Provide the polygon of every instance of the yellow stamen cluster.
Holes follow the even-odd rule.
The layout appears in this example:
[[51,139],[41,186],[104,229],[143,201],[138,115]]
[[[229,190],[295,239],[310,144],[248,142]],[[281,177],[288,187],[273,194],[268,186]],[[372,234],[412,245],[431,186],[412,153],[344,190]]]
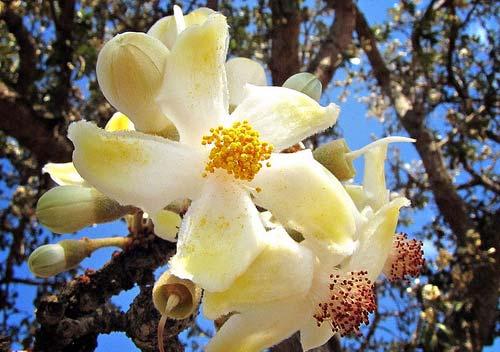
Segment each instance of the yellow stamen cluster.
[[[236,122],[230,127],[225,128],[221,126],[210,129],[211,134],[207,136],[203,136],[202,145],[213,145],[203,176],[206,177],[208,173],[213,173],[216,168],[222,168],[237,179],[249,181],[252,180],[262,167],[261,162],[270,158],[273,146],[268,143],[259,141],[259,133],[253,129],[247,120],[240,122]],[[265,166],[270,167],[271,165],[268,161]]]

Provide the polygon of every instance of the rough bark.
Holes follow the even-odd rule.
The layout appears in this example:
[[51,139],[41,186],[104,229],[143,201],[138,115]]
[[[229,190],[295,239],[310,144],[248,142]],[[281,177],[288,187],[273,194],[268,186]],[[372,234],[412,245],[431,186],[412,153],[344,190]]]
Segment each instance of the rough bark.
[[272,45],[271,52],[271,58],[269,64],[272,73],[273,85],[279,86],[283,84],[285,80],[294,74],[300,72],[299,49],[299,37],[301,20],[300,5],[300,1],[296,0],[271,0],[270,5],[272,13],[272,20],[271,41]]
[[28,148],[34,155],[41,165],[47,161],[62,162],[70,160],[72,148],[71,143],[63,136],[57,133],[57,129],[53,128],[47,120],[44,120],[40,113],[36,112],[19,94],[10,90],[4,85],[0,84],[0,128],[5,134],[14,138],[24,147]]
[[[124,331],[142,351],[157,351],[156,330],[160,316],[154,307],[151,298],[151,292],[154,281],[153,271],[166,263],[169,258],[175,251],[175,244],[161,240],[150,232],[140,234],[142,238],[135,241],[133,245],[122,252],[117,252],[105,266],[97,271],[89,271],[67,283],[58,294],[45,296],[38,305],[36,316],[40,327],[36,333],[35,351],[93,351],[99,334],[115,331]],[[178,351],[183,349],[176,336],[193,322],[193,317],[178,321],[169,320],[166,325],[164,346],[170,351]],[[109,299],[122,291],[133,288],[135,284],[141,286],[141,292],[135,299],[126,313],[122,312],[110,303]]]
[[352,43],[352,36],[355,26],[355,13],[354,6],[351,0],[344,1],[331,1],[331,6],[335,11],[335,19],[333,23],[330,27],[328,35],[321,41],[320,48],[318,52],[309,63],[307,71],[315,74],[322,84],[325,89],[329,83],[336,70],[342,63],[346,56],[346,52]]

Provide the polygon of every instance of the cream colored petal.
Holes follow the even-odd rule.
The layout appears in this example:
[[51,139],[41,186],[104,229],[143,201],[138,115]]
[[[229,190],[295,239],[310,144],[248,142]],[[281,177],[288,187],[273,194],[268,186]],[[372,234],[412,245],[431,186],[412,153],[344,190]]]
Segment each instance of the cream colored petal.
[[383,205],[388,203],[389,199],[389,191],[386,187],[384,163],[386,158],[387,150],[387,145],[386,145],[368,150],[365,155],[365,165],[363,182],[363,186],[366,196],[367,204],[371,206],[374,211],[380,209]]
[[220,124],[227,114],[228,108],[228,97],[226,77],[224,65],[227,51],[228,37],[228,28],[225,17],[219,14],[213,14],[201,25],[196,25],[189,27],[180,34],[168,58],[165,70],[165,76],[161,93],[157,100],[163,111],[174,123],[179,133],[181,142],[200,145],[202,136],[209,133],[209,129]]
[[[176,22],[174,16],[168,16],[159,20],[148,30],[147,34],[154,37],[162,42],[170,51],[173,47],[177,38],[177,29]],[[184,20],[186,27],[197,25],[204,23],[208,16],[214,13],[214,11],[208,8],[199,8],[184,16]]]
[[293,296],[305,296],[311,285],[314,271],[314,258],[312,252],[291,239],[283,228],[277,228],[268,232],[265,237],[268,244],[242,275],[238,277],[228,290],[214,293],[206,292],[204,298],[204,315],[212,319],[234,311],[245,311],[251,309],[254,305],[278,300]]
[[237,121],[248,120],[254,129],[260,133],[261,140],[273,144],[277,152],[297,143],[310,136],[322,131],[335,124],[339,113],[339,108],[334,103],[324,107],[320,106],[315,100],[304,94],[291,89],[280,87],[262,87],[247,85],[245,98],[231,115],[231,121]]
[[129,117],[134,123],[137,130],[144,132],[165,135],[172,129],[172,124],[161,111],[155,100],[163,81],[165,64],[167,60],[168,50],[160,41],[143,33],[127,32],[118,35],[108,42],[100,51],[97,62],[96,72],[99,85],[105,97],[116,109]]
[[309,304],[303,299],[293,299],[282,301],[278,303],[271,303],[258,306],[247,312],[240,314],[235,314],[227,320],[206,347],[206,352],[258,352],[270,347],[280,342],[288,337],[298,330],[307,316],[312,315],[309,311]]
[[359,240],[360,244],[358,250],[356,251],[343,269],[346,271],[359,271],[364,270],[368,271],[368,277],[372,282],[375,281],[382,271],[386,260],[392,247],[393,236],[396,230],[401,207],[410,205],[410,201],[402,196],[393,200],[378,210],[361,228],[361,232]]
[[322,324],[318,328],[317,321],[311,317],[310,317],[305,320],[304,324],[300,330],[300,339],[303,351],[307,351],[314,348],[324,345],[334,334],[329,323],[327,322]]
[[159,237],[163,239],[168,241],[175,242],[178,231],[182,220],[179,214],[169,210],[161,210],[151,215],[151,219],[154,225],[154,233]]
[[329,247],[352,247],[352,243],[356,230],[356,221],[358,221],[359,214],[353,202],[339,181],[313,158],[310,149],[295,153],[287,154],[273,154],[270,160],[271,167],[263,167],[251,184],[255,188],[260,188],[260,192],[253,192],[256,203],[270,211],[283,225],[288,226],[302,233],[305,238],[314,238],[322,242]]
[[120,112],[116,112],[107,123],[104,129],[109,132],[126,131],[134,131],[135,127],[133,123],[127,116]]
[[226,61],[226,70],[229,94],[229,105],[235,107],[242,102],[245,94],[244,90],[246,84],[251,84],[257,86],[266,86],[267,82],[265,71],[262,65],[259,63],[250,59],[241,57],[236,57]]
[[177,254],[170,261],[172,273],[179,277],[191,280],[208,291],[223,291],[229,288],[236,278],[243,273],[260,252],[265,245],[263,238],[265,231],[257,210],[248,193],[226,176],[221,180],[216,176],[208,177],[200,198],[193,201],[183,220],[178,238]]
[[77,185],[82,186],[87,185],[85,181],[80,175],[75,168],[72,162],[66,163],[49,163],[44,166],[42,170],[43,173],[48,173],[53,181],[59,185]]
[[124,205],[133,205],[141,208],[149,213],[155,213],[176,199],[196,197],[201,187],[204,162],[206,155],[199,149],[192,148],[166,139],[135,132],[106,132],[90,122],[80,121],[70,125],[68,136],[75,146],[73,157],[74,164],[80,174],[93,186],[106,195]]
[[347,192],[355,204],[358,210],[362,211],[367,204],[367,200],[365,190],[364,192],[363,186],[350,184],[349,184],[344,185],[344,186]]

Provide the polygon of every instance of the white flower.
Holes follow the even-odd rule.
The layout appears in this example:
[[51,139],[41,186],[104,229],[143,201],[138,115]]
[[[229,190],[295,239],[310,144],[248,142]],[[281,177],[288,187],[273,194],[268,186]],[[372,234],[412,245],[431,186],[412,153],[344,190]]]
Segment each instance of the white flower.
[[359,212],[339,181],[314,160],[310,151],[288,154],[270,153],[272,148],[277,152],[293,145],[335,123],[339,108],[333,104],[323,107],[306,95],[287,88],[246,86],[244,98],[231,115],[228,114],[229,100],[225,67],[228,38],[227,22],[223,15],[211,12],[197,24],[187,26],[177,9],[175,19],[177,34],[166,59],[165,78],[158,101],[161,110],[175,126],[179,134],[179,142],[137,132],[107,132],[86,121],[73,123],[68,130],[75,147],[73,162],[84,179],[103,193],[121,204],[138,206],[150,214],[154,214],[176,200],[190,198],[192,203],[181,224],[177,253],[171,260],[171,271],[175,276],[190,279],[208,291],[224,291],[248,267],[264,247],[265,230],[253,201],[271,211],[281,222],[330,247],[351,253]]

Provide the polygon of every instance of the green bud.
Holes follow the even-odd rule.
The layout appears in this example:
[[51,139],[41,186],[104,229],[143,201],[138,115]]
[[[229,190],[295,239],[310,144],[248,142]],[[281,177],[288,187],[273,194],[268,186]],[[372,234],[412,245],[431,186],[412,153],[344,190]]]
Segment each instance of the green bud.
[[116,36],[104,45],[98,56],[96,71],[99,85],[105,97],[116,109],[129,117],[134,124],[137,130],[148,133],[158,134],[171,133],[172,124],[162,112],[155,100],[163,82],[164,70],[169,50],[159,40],[143,33],[127,32]]
[[294,75],[290,77],[284,82],[283,87],[289,88],[303,93],[307,95],[313,99],[319,102],[322,92],[322,85],[320,81],[311,73],[303,72]]
[[314,158],[330,171],[341,181],[349,180],[355,176],[355,170],[351,159],[346,156],[350,151],[344,139],[338,139],[320,146],[313,151]]
[[127,206],[122,206],[93,188],[69,185],[55,187],[44,194],[37,203],[36,214],[41,224],[56,233],[71,233],[97,223],[103,223],[115,220],[131,212],[134,208]]
[[64,249],[60,244],[48,244],[37,248],[28,258],[28,265],[31,272],[37,276],[45,278],[55,275],[67,270],[66,260],[65,256]]

